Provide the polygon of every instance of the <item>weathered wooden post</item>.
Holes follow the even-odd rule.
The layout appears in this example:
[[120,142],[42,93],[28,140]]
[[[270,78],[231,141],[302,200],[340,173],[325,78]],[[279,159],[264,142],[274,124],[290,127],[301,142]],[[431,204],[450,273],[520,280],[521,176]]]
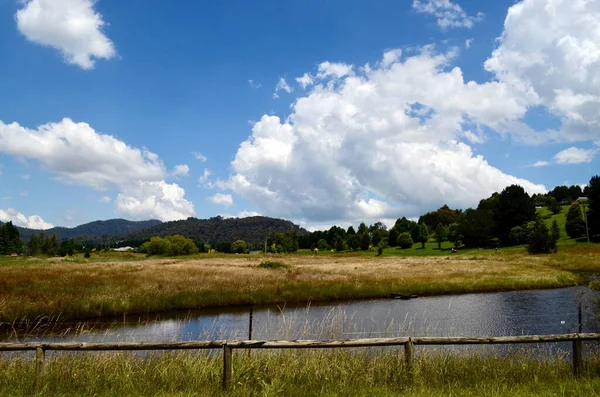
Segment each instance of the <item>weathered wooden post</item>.
[[223,391],[229,391],[230,389],[232,374],[232,348],[225,343],[223,346],[223,360],[224,364],[223,373]]
[[248,339],[251,340],[252,340],[253,322],[253,309],[254,308],[250,307],[249,318],[249,324]]
[[41,347],[37,347],[36,350],[35,374],[35,388],[36,392],[40,391],[42,387],[42,379],[45,361],[45,350]]
[[578,333],[582,333],[583,320],[582,317],[582,304],[580,301],[578,308]]
[[409,381],[412,381],[413,375],[413,343],[410,337],[408,341],[404,345],[405,355],[405,359],[408,373],[408,377]]
[[575,377],[579,377],[582,375],[583,369],[582,346],[582,342],[577,335],[577,339],[573,341],[573,372]]

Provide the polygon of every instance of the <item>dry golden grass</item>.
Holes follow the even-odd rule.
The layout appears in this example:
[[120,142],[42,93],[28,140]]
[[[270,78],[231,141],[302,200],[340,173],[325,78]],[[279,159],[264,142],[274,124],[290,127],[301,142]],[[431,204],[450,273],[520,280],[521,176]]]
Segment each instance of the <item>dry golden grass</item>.
[[265,260],[266,256],[200,256],[196,258],[180,259],[165,258],[127,261],[94,258],[89,262],[78,259],[31,261],[24,259],[0,263],[0,321],[13,322],[38,316],[61,317],[65,319],[83,319],[101,316],[218,306],[283,302],[295,302],[386,297],[393,292],[399,293],[436,294],[570,286],[580,283],[582,279],[574,272],[599,268],[600,249],[583,252],[541,256],[532,256],[511,252],[501,255],[460,255],[444,257],[384,257],[380,258],[353,256],[269,256],[288,265],[289,269],[262,269],[257,266]]

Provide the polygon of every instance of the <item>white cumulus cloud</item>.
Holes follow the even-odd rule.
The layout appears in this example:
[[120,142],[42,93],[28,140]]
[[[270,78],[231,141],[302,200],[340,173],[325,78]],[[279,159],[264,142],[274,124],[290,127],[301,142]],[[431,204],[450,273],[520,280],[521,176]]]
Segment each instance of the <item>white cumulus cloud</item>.
[[474,16],[468,15],[460,5],[449,0],[414,0],[412,6],[414,10],[420,13],[424,13],[434,15],[437,19],[438,26],[443,29],[454,28],[466,28],[471,29],[475,23],[483,21],[484,13],[479,12]]
[[510,7],[504,25],[504,31],[499,40],[499,46],[485,63],[486,69],[494,73],[500,81],[510,85],[516,94],[527,98],[529,105],[543,105],[562,120],[562,129],[558,136],[545,135],[547,139],[570,141],[598,140],[600,136],[600,46],[600,29],[598,29],[600,18],[600,2],[585,0],[524,0]]
[[555,161],[559,164],[574,164],[591,163],[594,157],[598,150],[594,149],[582,149],[574,147],[571,147],[558,153],[554,157]]
[[37,215],[33,215],[28,217],[21,213],[11,208],[4,210],[0,209],[0,221],[5,222],[12,221],[15,226],[33,229],[41,229],[46,230],[54,227],[53,225],[44,221],[41,217]]
[[102,203],[107,204],[111,203],[112,201],[111,197],[107,196],[102,196],[99,201]]
[[157,218],[163,221],[186,218],[194,215],[193,205],[183,198],[184,192],[177,184],[168,184],[163,181],[167,176],[164,165],[157,155],[149,151],[132,147],[112,136],[99,133],[86,123],[76,123],[69,119],[65,119],[60,122],[42,125],[35,130],[23,127],[16,123],[6,124],[0,121],[0,153],[39,161],[46,170],[56,174],[60,181],[87,186],[100,191],[116,185],[122,192],[116,202],[118,210],[124,214],[138,219],[149,218]]
[[95,59],[110,59],[116,55],[116,50],[111,40],[104,34],[103,29],[105,23],[101,15],[94,10],[94,0],[23,0],[23,7],[15,14],[18,30],[30,41],[57,49],[61,52],[68,63],[76,65],[86,70],[94,68]]
[[233,205],[233,200],[232,195],[228,194],[217,193],[214,196],[208,197],[208,200],[217,205],[229,206]]
[[[459,140],[469,130],[465,125],[494,127],[523,116],[527,110],[526,103],[513,95],[500,81],[481,84],[464,81],[461,69],[450,66],[454,54],[437,54],[429,47],[415,55],[401,59],[400,55],[382,59],[375,68],[363,68],[357,76],[350,67],[339,73],[329,72],[331,76],[344,76],[337,84],[315,85],[309,93],[292,103],[292,113],[284,122],[277,116],[264,115],[253,127],[251,137],[241,144],[232,165],[234,172],[227,185],[237,193],[253,202],[263,214],[316,222],[393,218],[398,215],[414,216],[446,203],[457,208],[475,205],[482,198],[511,184],[521,184],[528,192],[545,192],[544,187],[504,173],[492,166],[481,156],[475,155],[469,146]],[[478,140],[478,136],[471,132],[470,140]]]
[[202,154],[198,152],[192,152],[192,155],[198,160],[203,163],[207,161],[207,157]]
[[314,80],[312,76],[308,73],[304,73],[303,76],[299,77],[295,79],[298,84],[304,89],[314,84]]

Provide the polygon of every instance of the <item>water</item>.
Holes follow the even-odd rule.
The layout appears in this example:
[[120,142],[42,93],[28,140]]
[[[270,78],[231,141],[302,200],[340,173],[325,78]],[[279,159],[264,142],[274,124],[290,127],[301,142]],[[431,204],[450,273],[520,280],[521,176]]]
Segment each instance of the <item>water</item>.
[[[421,297],[411,300],[383,299],[324,304],[315,304],[298,307],[268,306],[253,308],[253,339],[348,339],[372,337],[419,336],[496,336],[568,333],[578,332],[578,304],[583,304],[583,332],[600,332],[600,324],[596,317],[598,295],[584,286],[559,289],[453,295],[434,297]],[[78,341],[85,342],[205,340],[210,339],[248,339],[250,307],[243,308],[203,310],[171,313],[151,316],[132,316],[116,321],[89,323],[83,326],[74,324],[62,324],[59,332],[29,333],[23,330],[4,337],[4,341]]]

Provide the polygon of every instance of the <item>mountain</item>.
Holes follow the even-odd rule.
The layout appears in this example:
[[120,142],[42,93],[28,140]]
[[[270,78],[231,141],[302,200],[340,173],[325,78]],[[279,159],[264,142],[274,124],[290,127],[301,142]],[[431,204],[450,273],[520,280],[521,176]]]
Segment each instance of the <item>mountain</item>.
[[253,244],[262,243],[268,235],[274,232],[294,232],[300,234],[308,234],[306,230],[287,220],[259,216],[244,218],[223,218],[218,216],[208,219],[190,218],[183,220],[162,223],[148,229],[140,230],[116,236],[121,241],[129,241],[133,243],[148,239],[152,237],[162,237],[179,234],[199,242],[212,243],[230,243],[236,240],[241,239]]
[[[158,220],[136,221],[131,221],[123,219],[112,219],[103,221],[96,221],[77,226],[72,228],[60,227],[55,227],[50,229],[44,230],[45,234],[50,236],[55,233],[59,240],[75,238],[80,239],[93,238],[97,238],[108,235],[119,235],[153,227],[161,224],[162,222]],[[30,235],[34,233],[38,234],[42,231],[38,230],[18,227],[20,235],[23,240],[28,240]]]

